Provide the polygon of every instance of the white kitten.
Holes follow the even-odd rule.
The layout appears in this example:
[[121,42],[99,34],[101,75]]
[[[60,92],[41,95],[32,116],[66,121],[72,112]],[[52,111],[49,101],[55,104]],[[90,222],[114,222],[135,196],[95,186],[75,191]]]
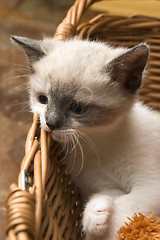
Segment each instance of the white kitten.
[[[140,103],[135,102],[136,91],[141,85],[142,74],[146,64],[149,51],[147,45],[141,44],[131,49],[117,48],[113,48],[103,43],[78,40],[58,41],[51,39],[46,39],[40,41],[19,37],[12,37],[12,40],[24,48],[27,54],[32,73],[30,77],[30,99],[32,111],[39,114],[42,126],[45,130],[50,132],[55,140],[58,141],[67,148],[67,155],[64,161],[67,165],[68,170],[71,174],[74,181],[79,188],[86,203],[83,216],[83,229],[86,235],[86,239],[96,239],[113,240],[118,239],[117,232],[119,228],[123,225],[124,221],[128,221],[127,217],[132,217],[134,213],[142,212],[144,214],[148,214],[155,211],[156,215],[160,215],[160,209],[159,205],[160,197],[160,189],[159,185],[160,179],[160,115],[144,106]],[[76,158],[74,155],[76,150]]]

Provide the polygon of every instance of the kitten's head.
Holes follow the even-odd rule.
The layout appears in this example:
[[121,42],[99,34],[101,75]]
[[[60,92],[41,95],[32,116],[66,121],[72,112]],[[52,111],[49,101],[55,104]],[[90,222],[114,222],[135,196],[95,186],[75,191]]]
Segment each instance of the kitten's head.
[[45,130],[53,132],[56,139],[59,140],[58,134],[63,132],[64,134],[71,129],[76,129],[80,127],[106,125],[110,126],[123,117],[133,104],[136,92],[141,84],[142,74],[147,61],[149,50],[147,44],[140,44],[131,49],[119,48],[113,48],[103,43],[80,40],[75,39],[64,41],[59,41],[52,39],[36,40],[20,37],[12,36],[12,40],[22,47],[25,51],[28,57],[30,69],[32,73],[30,77],[30,100],[32,111],[39,114],[42,126]]

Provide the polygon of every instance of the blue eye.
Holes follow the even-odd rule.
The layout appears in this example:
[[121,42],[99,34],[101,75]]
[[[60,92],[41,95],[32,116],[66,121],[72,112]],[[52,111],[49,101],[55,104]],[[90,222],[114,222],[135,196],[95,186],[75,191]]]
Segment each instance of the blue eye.
[[38,97],[38,101],[42,104],[48,104],[48,98],[44,95],[39,95]]
[[87,108],[88,107],[80,103],[75,103],[73,102],[70,106],[70,110],[74,113],[78,115],[81,115],[86,112]]

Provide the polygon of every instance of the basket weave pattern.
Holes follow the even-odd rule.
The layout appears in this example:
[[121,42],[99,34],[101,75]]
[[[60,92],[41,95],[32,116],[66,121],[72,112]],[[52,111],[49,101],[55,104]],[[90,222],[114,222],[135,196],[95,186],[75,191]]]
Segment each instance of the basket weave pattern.
[[[49,135],[40,127],[38,116],[34,116],[32,125],[28,133],[25,148],[25,155],[21,165],[21,169],[18,180],[18,184],[11,184],[10,191],[7,202],[7,224],[6,228],[7,240],[20,240],[39,239],[52,240],[76,240],[83,239],[80,229],[81,202],[78,194],[65,172],[65,168],[58,163],[59,155],[59,146],[51,140]],[[147,42],[150,46],[151,51],[148,64],[148,74],[139,93],[139,98],[152,107],[160,109],[160,19],[150,18],[142,16],[125,17],[119,16],[112,16],[105,14],[101,14],[88,22],[79,25],[80,21],[82,15],[89,6],[96,1],[92,0],[77,0],[68,12],[66,17],[58,27],[54,36],[57,40],[63,40],[76,35],[80,38],[84,38],[97,39],[113,43],[115,45],[122,45],[131,47],[141,42]],[[26,170],[26,189],[22,191],[22,170]]]

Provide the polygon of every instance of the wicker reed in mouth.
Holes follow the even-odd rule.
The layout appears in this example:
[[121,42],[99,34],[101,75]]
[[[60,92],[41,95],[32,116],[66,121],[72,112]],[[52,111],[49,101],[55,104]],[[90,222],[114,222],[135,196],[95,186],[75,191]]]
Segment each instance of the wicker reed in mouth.
[[[18,180],[18,184],[11,184],[10,191],[7,202],[7,224],[6,228],[7,240],[43,239],[48,240],[74,240],[83,239],[81,232],[81,226],[80,222],[82,205],[79,195],[65,172],[65,168],[58,163],[59,155],[59,146],[51,140],[49,135],[40,127],[38,120],[38,116],[34,116],[32,125],[28,133],[25,148],[25,155],[21,165],[21,168]],[[73,6],[69,10],[66,17],[58,27],[54,36],[57,40],[63,40],[76,35],[80,38],[98,39],[104,41],[111,42],[115,45],[122,45],[131,47],[141,42],[147,42],[150,46],[150,55],[147,68],[148,72],[142,87],[139,92],[139,98],[150,106],[160,110],[160,19],[157,19],[144,16],[135,16],[131,17],[113,16],[106,14],[100,14],[93,19],[86,23],[79,24],[82,15],[89,6],[96,1],[92,0],[77,0]],[[23,182],[21,179],[23,176]]]

